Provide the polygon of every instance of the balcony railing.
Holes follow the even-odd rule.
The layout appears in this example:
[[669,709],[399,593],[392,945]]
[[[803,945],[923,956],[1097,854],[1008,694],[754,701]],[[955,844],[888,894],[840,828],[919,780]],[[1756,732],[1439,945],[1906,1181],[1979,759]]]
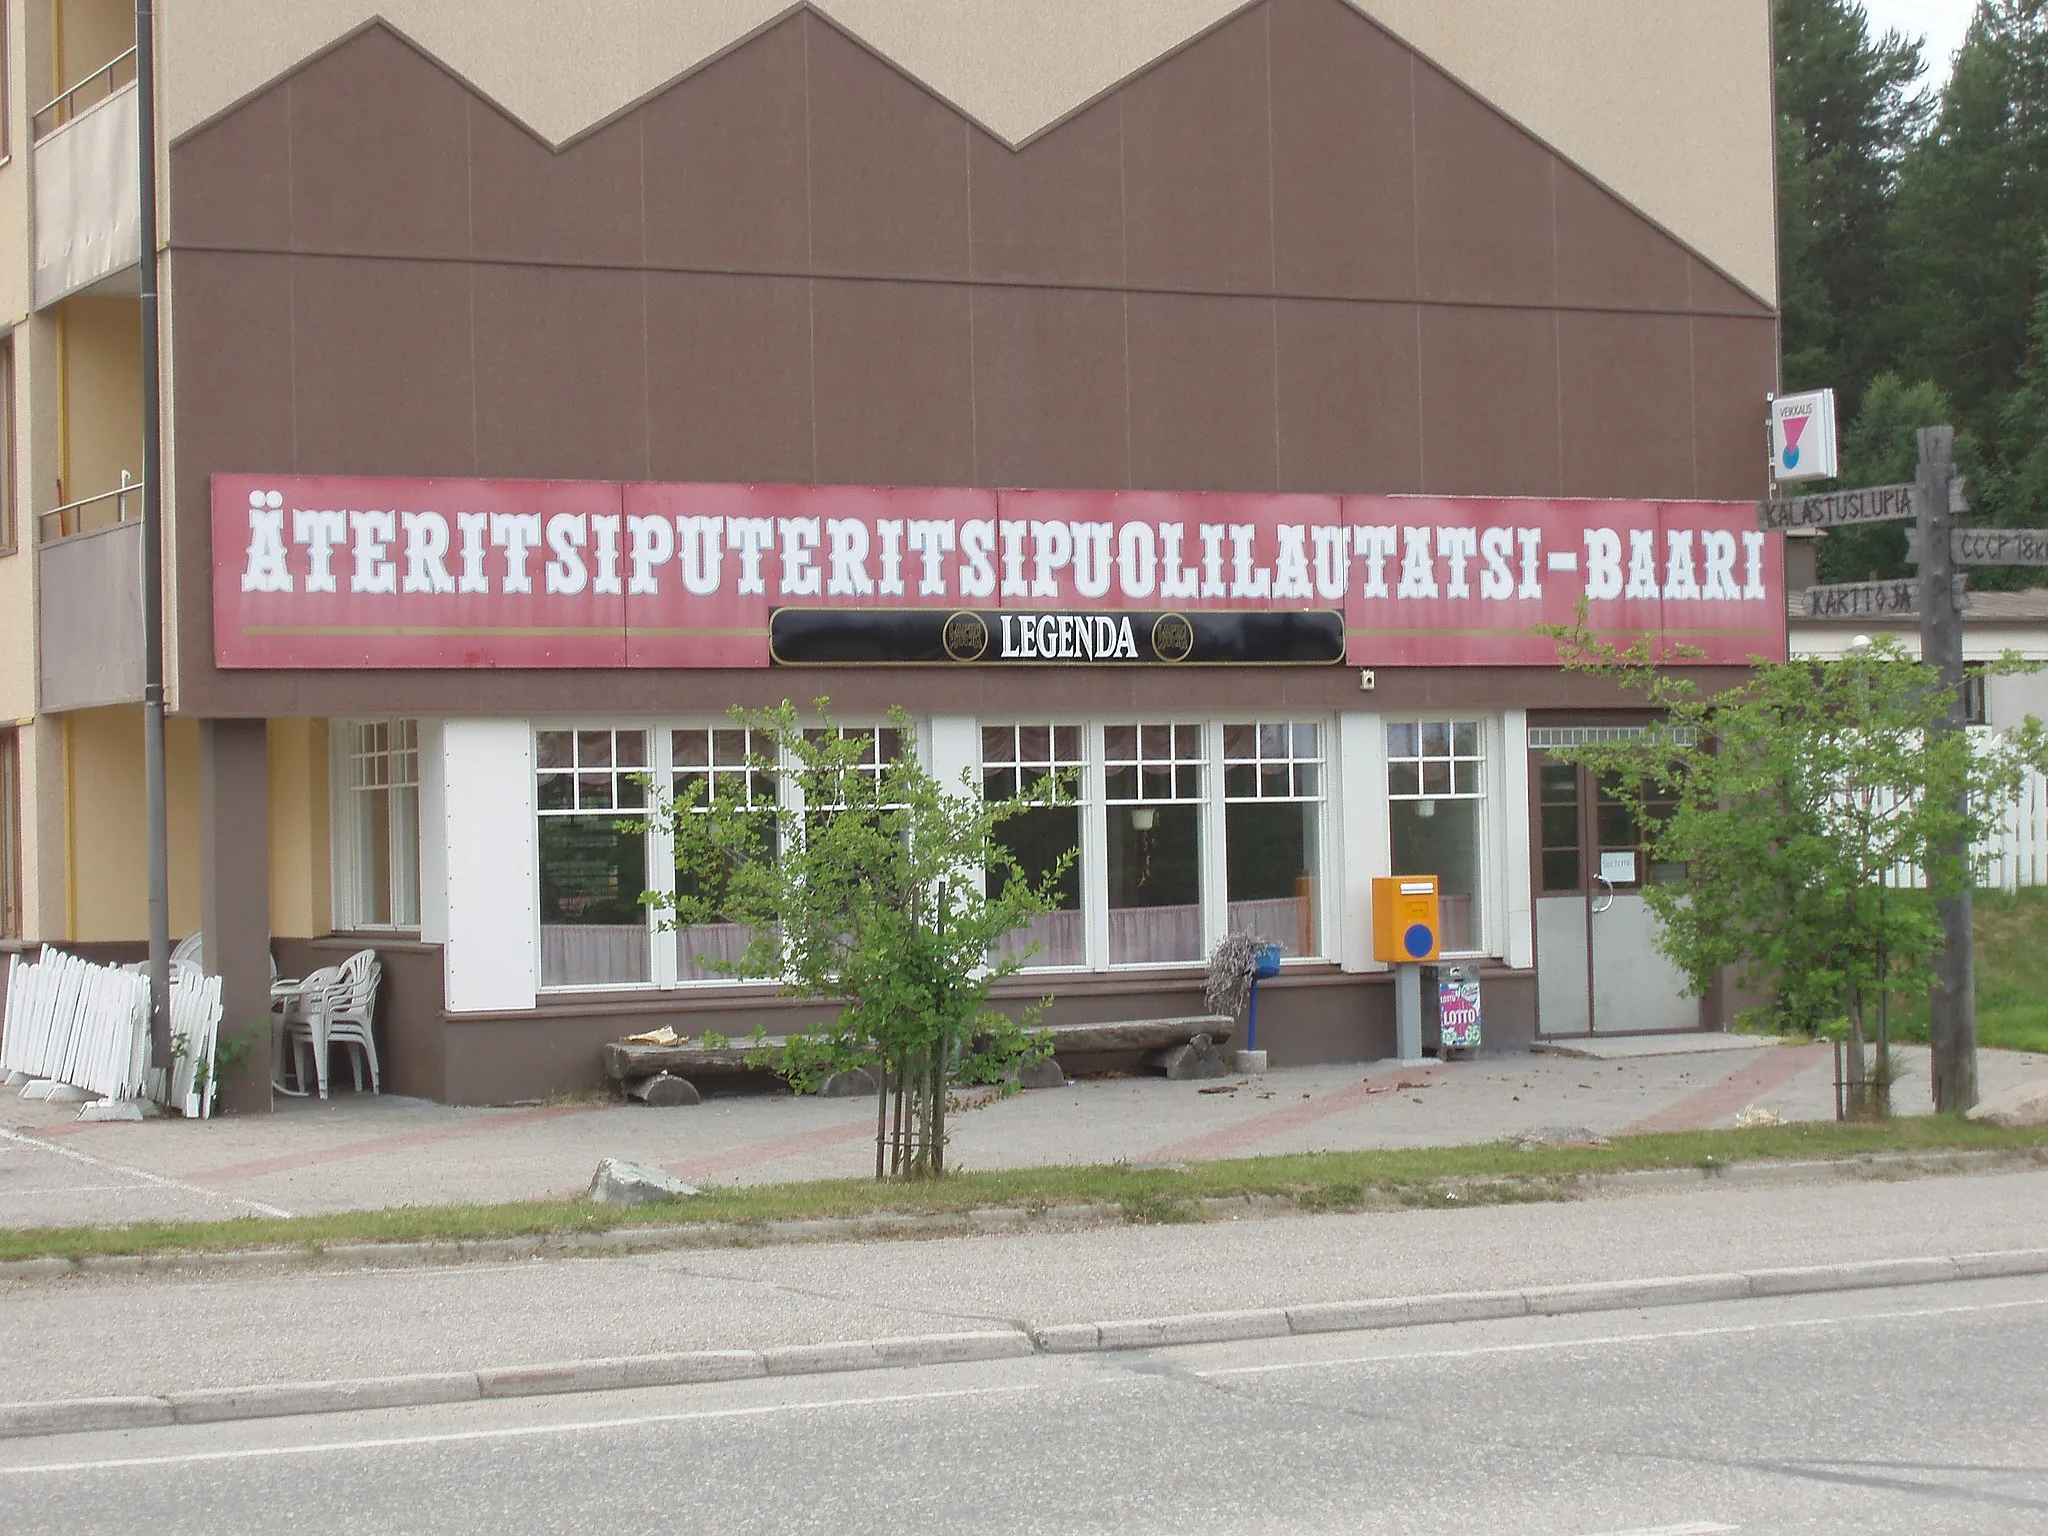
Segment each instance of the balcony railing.
[[47,543],[76,534],[114,526],[140,517],[142,484],[123,470],[123,485],[117,489],[74,501],[38,514],[40,542]]
[[137,51],[131,48],[38,110],[32,118],[33,139],[39,142],[87,109],[106,99],[136,79]]

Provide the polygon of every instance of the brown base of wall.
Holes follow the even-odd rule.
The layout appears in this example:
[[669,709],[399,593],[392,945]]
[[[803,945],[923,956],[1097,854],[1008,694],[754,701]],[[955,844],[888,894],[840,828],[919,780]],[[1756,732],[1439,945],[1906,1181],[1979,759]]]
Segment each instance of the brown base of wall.
[[[293,977],[338,964],[357,949],[374,947],[384,968],[376,1015],[383,1091],[461,1105],[501,1104],[605,1087],[602,1046],[622,1036],[670,1024],[691,1036],[714,1030],[740,1040],[758,1028],[774,1035],[804,1029],[832,1011],[751,988],[742,995],[620,993],[552,996],[534,1011],[499,1015],[448,1015],[443,1009],[440,947],[378,935],[335,935],[319,939],[277,939],[272,945],[281,974]],[[1391,1057],[1395,1048],[1391,975],[1345,973],[1328,967],[1296,969],[1261,985],[1257,1043],[1274,1067],[1359,1063]],[[1050,995],[1042,1016],[1046,1023],[1081,1023],[1205,1013],[1200,977],[1183,973],[1143,973],[1004,986],[997,1004],[1017,1008]],[[1535,1040],[1535,973],[1495,967],[1482,972],[1482,1013],[1486,1054],[1526,1052]],[[66,944],[64,949],[101,963],[126,963],[147,957],[140,943]],[[1136,1064],[1106,1057],[1065,1062],[1069,1070],[1088,1072],[1128,1068]],[[0,1004],[4,1004],[4,966],[0,966]]]
[[[711,1030],[740,1039],[758,1027],[773,1035],[808,1026],[831,1011],[769,995],[734,1001],[617,994],[573,1000],[557,997],[530,1014],[394,1019],[394,1028],[438,1033],[444,1042],[444,1096],[454,1104],[502,1103],[603,1086],[602,1045],[625,1034],[658,1028],[665,1022],[692,1035]],[[1389,975],[1348,975],[1333,969],[1291,973],[1261,986],[1258,1043],[1275,1067],[1361,1062],[1387,1058],[1394,1050],[1393,991]],[[1055,992],[1042,1017],[1049,1024],[1197,1014],[1206,1011],[1200,980],[1192,977],[1088,978],[1085,991]],[[1482,975],[1486,1052],[1525,1052],[1534,1040],[1534,973],[1499,968]],[[1106,1058],[1063,1063],[1071,1070],[1092,1071],[1131,1065]],[[997,1001],[1018,1006],[1041,994],[1036,988],[1012,988]]]

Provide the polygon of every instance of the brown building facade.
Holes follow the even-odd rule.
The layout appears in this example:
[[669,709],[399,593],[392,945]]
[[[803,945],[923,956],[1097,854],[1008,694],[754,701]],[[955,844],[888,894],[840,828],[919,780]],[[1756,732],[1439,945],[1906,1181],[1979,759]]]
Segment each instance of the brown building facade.
[[[1277,1062],[1376,1058],[1391,1046],[1390,985],[1367,944],[1366,882],[1436,862],[1462,958],[1484,970],[1488,1038],[1695,1025],[1711,1008],[1629,1002],[1618,978],[1646,964],[1644,935],[1600,926],[1633,898],[1594,788],[1545,753],[1621,716],[1612,693],[1546,665],[1376,665],[1355,634],[1344,664],[1261,667],[224,666],[215,582],[245,551],[216,546],[216,477],[399,479],[1417,498],[1454,522],[1510,497],[1581,503],[1589,527],[1618,507],[1751,501],[1763,491],[1762,403],[1777,381],[1766,4],[1717,0],[1664,37],[1615,6],[1531,5],[1492,39],[1403,2],[1135,0],[938,17],[910,0],[727,9],[723,22],[651,19],[637,38],[570,38],[521,0],[461,44],[460,3],[313,7],[260,35],[249,5],[223,0],[166,21],[166,482],[174,751],[186,763],[179,927],[201,926],[236,1013],[260,1013],[268,948],[288,973],[369,943],[385,954],[387,1087],[458,1102],[492,1102],[595,1081],[601,1041],[663,1020],[736,1034],[805,1016],[762,990],[701,978],[687,948],[614,900],[662,882],[659,844],[624,849],[605,815],[629,778],[717,762],[730,707],[829,695],[840,719],[872,725],[897,704],[919,717],[919,750],[948,771],[1071,765],[1090,788],[1070,830],[1082,874],[1018,996],[1054,995],[1053,1018],[1135,1018],[1193,1006],[1206,947],[1237,925],[1284,931],[1290,961],[1262,1004],[1261,1040]],[[70,829],[30,841],[23,938],[131,944],[133,906],[95,859],[85,776],[129,750],[126,659],[84,638],[39,659],[23,728],[27,821]],[[104,529],[61,517],[41,551],[39,634],[117,588],[128,551],[119,514]],[[1590,26],[1628,82],[1607,95],[1556,53]],[[1133,873],[1168,826],[1193,855],[1153,887]],[[30,414],[26,496],[70,439]],[[120,303],[116,270],[34,312]],[[1124,772],[1181,782],[1155,807],[1117,791]],[[32,318],[16,351],[68,357]]]

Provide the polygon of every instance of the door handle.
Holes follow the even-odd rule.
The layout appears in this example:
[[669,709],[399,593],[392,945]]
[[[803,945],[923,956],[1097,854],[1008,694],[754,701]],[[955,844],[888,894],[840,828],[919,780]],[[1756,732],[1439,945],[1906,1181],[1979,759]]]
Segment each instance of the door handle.
[[1611,908],[1615,899],[1615,888],[1612,882],[1603,875],[1596,874],[1594,878],[1605,888],[1604,902],[1597,894],[1593,899],[1591,910],[1594,914],[1602,913]]

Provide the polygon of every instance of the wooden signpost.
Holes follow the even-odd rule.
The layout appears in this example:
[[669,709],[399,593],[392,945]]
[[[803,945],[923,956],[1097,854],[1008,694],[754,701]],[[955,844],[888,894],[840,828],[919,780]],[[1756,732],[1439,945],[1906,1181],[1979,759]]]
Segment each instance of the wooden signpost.
[[1759,526],[1766,530],[1828,527],[1910,519],[1916,517],[1918,486],[1908,484],[1770,500],[1759,504]]
[[[1917,432],[1920,460],[1916,483],[1765,501],[1758,506],[1759,525],[1766,530],[1832,527],[1911,519],[1909,555],[1920,568],[1916,579],[1808,587],[1808,613],[1817,618],[1920,617],[1922,661],[1939,669],[1942,684],[1953,700],[1946,729],[1962,729],[1964,668],[1961,614],[1968,602],[1962,566],[2048,566],[2048,530],[1957,528],[1954,515],[1969,508],[1953,463],[1953,428],[1936,426]],[[1935,1104],[1939,1111],[1965,1111],[1977,1101],[1972,894],[1967,890],[1935,903],[1945,942],[1935,964],[1930,1009]],[[1943,850],[1966,861],[1968,845]]]
[[[1916,577],[1872,582],[1810,586],[1805,589],[1808,613],[1810,618],[1839,619],[1874,617],[1910,617],[1921,613],[1921,582]],[[1967,611],[1969,602],[1965,578],[1957,576],[1952,579],[1952,598],[1959,609]]]

